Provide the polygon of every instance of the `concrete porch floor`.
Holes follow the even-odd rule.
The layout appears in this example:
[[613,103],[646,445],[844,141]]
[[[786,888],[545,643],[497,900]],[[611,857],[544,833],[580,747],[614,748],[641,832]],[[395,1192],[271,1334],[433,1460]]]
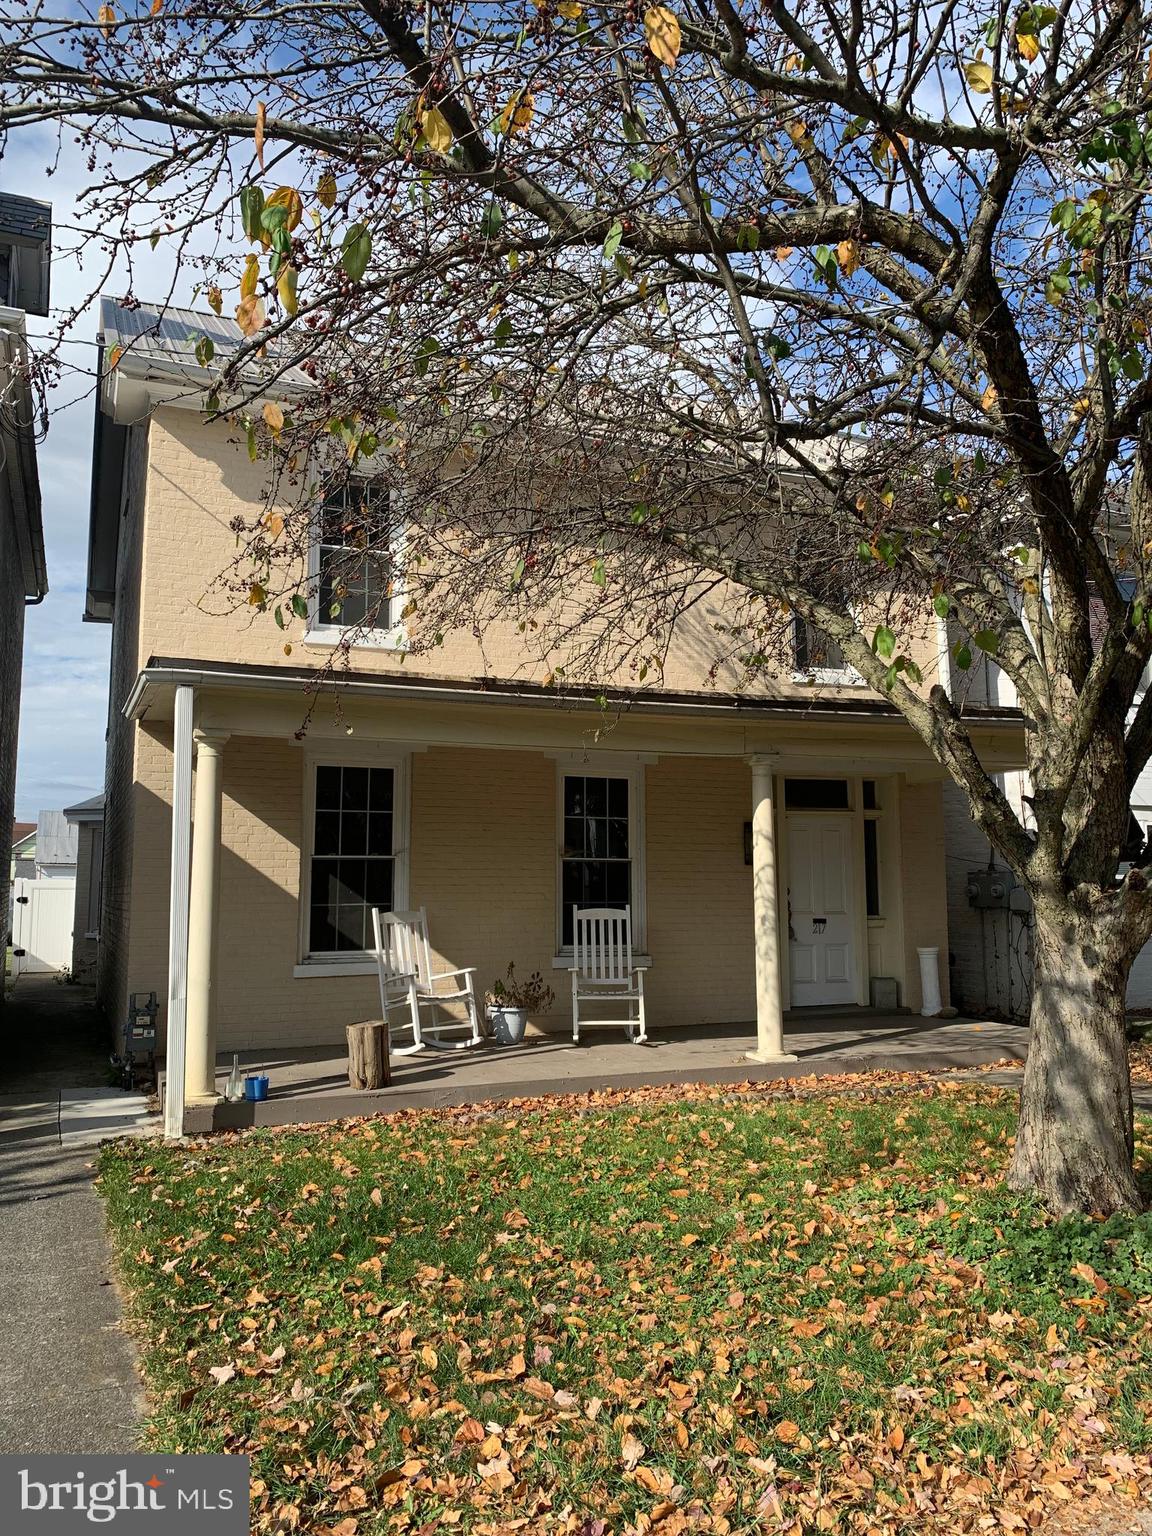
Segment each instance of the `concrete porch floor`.
[[[269,1101],[259,1104],[219,1102],[214,1108],[190,1106],[184,1119],[187,1133],[246,1126],[308,1123],[422,1107],[441,1107],[548,1094],[696,1082],[727,1083],[876,1070],[948,1070],[1025,1057],[1028,1034],[1026,1026],[963,1018],[926,1020],[911,1014],[880,1014],[861,1009],[834,1013],[790,1014],[786,1019],[786,1047],[798,1060],[765,1066],[747,1062],[744,1054],[755,1046],[755,1026],[701,1026],[691,1030],[655,1031],[646,1046],[631,1045],[620,1030],[590,1030],[576,1047],[567,1035],[532,1035],[515,1047],[499,1047],[490,1042],[467,1051],[428,1050],[413,1056],[393,1057],[391,1087],[370,1093],[354,1091],[348,1086],[345,1055],[340,1046],[239,1052],[242,1069],[267,1071],[271,1081]],[[224,1093],[233,1059],[228,1051],[217,1058],[217,1088]]]

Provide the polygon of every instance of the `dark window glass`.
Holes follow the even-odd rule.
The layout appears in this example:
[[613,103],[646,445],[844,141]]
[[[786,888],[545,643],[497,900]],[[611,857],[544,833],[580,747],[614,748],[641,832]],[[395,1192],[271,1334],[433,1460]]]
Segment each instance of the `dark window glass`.
[[573,907],[623,907],[631,905],[631,853],[629,843],[629,782],[626,778],[576,775],[565,775],[563,791],[564,825],[561,882],[561,931],[564,945],[573,943]]
[[864,810],[878,810],[877,786],[876,781],[865,779],[862,784],[863,806]]
[[372,942],[371,908],[392,909],[394,896],[394,775],[392,769],[326,766],[316,768],[316,805],[314,818],[308,944],[311,954],[365,950]]
[[866,899],[866,912],[869,917],[880,917],[880,890],[878,844],[878,821],[869,819],[864,821],[864,844]]
[[318,620],[321,624],[382,629],[391,628],[390,600],[395,579],[395,531],[388,489],[372,483],[351,481],[333,489],[325,496],[320,515],[319,550]]
[[810,810],[845,810],[849,808],[848,783],[846,779],[800,779],[786,778],[785,783],[785,804],[787,809]]
[[838,644],[814,625],[797,615],[794,622],[794,651],[796,670],[801,671],[838,671],[846,668],[843,653]]

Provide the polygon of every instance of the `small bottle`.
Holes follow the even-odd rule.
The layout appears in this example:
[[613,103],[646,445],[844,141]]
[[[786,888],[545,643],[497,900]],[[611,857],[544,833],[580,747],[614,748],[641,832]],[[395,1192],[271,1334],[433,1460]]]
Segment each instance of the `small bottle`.
[[232,1066],[228,1081],[226,1093],[227,1100],[233,1102],[239,1101],[243,1096],[242,1077],[239,1062],[238,1054],[234,1054]]

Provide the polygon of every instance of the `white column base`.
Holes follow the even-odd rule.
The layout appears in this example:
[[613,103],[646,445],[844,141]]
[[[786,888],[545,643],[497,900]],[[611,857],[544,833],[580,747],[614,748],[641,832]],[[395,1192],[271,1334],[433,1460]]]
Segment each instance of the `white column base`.
[[784,1052],[775,1053],[771,1052],[751,1051],[745,1053],[744,1059],[749,1062],[759,1064],[770,1064],[794,1062],[799,1059],[796,1054]]

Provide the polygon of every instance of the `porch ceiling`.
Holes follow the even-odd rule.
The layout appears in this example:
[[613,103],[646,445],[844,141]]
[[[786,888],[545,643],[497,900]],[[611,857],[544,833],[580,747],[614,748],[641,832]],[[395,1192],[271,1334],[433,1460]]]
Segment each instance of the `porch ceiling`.
[[[607,713],[590,690],[558,691],[531,684],[347,671],[325,678],[317,669],[257,666],[153,658],[139,675],[123,709],[129,719],[170,722],[177,685],[194,686],[198,727],[250,736],[297,739],[306,720],[308,740],[346,738],[420,746],[449,745],[559,752],[580,751],[720,757],[775,753],[782,772],[904,773],[912,779],[943,778],[943,771],[894,707],[862,690],[858,698],[810,696],[767,698],[663,693],[639,697],[617,689],[607,694]],[[968,722],[978,753],[991,772],[1023,766],[1023,722],[1018,710],[987,709],[974,712]]]

